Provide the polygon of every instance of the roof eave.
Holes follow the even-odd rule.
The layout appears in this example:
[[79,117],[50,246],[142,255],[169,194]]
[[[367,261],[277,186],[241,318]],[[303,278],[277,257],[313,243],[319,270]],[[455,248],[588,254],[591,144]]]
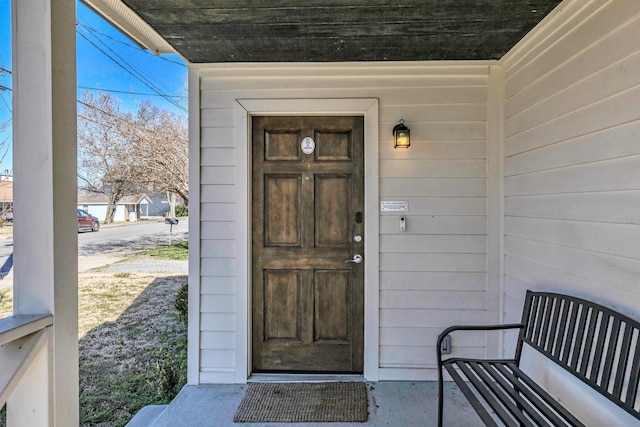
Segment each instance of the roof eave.
[[80,0],[85,4],[109,22],[137,44],[157,54],[177,53],[169,43],[141,18],[120,0]]

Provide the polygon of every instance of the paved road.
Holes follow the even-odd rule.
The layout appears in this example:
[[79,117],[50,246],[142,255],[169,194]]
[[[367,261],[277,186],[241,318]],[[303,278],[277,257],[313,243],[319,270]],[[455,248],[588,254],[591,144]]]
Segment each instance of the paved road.
[[[186,240],[188,236],[188,222],[186,218],[181,218],[178,225],[171,226],[162,222],[146,222],[148,221],[105,227],[104,225],[98,233],[88,232],[78,234],[78,267],[79,273],[93,268],[113,263],[131,254],[155,247],[159,245],[165,245],[172,241],[179,241]],[[0,288],[10,287],[13,283],[12,253],[13,249],[13,241],[11,237],[0,241],[0,273],[4,277],[0,281]]]
[[187,219],[179,219],[179,224],[171,226],[162,222],[140,222],[122,226],[104,227],[97,233],[92,232],[78,233],[79,272],[92,268],[103,259],[107,259],[115,256],[119,259],[127,255],[144,250],[153,248],[159,245],[165,245],[172,241],[186,240],[188,233]]

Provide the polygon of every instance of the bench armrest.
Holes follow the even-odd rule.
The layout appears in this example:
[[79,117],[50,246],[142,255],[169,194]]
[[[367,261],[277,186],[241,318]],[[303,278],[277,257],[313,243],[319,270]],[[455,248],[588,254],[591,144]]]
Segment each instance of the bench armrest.
[[437,343],[438,366],[440,369],[442,360],[441,359],[441,348],[444,338],[452,332],[461,330],[470,331],[492,331],[496,330],[517,329],[522,329],[524,325],[521,322],[516,324],[506,324],[484,325],[455,325],[447,328],[441,332],[438,338]]

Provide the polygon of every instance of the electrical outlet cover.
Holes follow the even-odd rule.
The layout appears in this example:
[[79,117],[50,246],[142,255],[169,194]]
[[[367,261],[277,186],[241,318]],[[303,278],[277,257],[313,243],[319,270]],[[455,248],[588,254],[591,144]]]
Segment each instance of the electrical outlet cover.
[[441,354],[451,354],[451,337],[452,336],[448,335],[443,340],[441,344]]

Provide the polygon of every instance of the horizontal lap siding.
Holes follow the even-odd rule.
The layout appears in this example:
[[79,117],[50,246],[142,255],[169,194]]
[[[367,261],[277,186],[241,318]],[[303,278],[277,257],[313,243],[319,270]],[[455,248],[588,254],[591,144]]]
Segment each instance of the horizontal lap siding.
[[235,233],[237,221],[235,165],[236,161],[236,151],[233,140],[234,131],[233,124],[235,111],[232,104],[226,108],[201,110],[200,179],[201,192],[200,199],[201,242],[200,247],[200,293],[201,321],[200,344],[200,379],[201,383],[214,382],[234,382],[234,375],[236,355],[236,316],[235,311],[236,289],[236,262],[235,255],[237,243]]
[[505,320],[518,320],[526,289],[543,289],[565,292],[602,302],[640,318],[640,291],[638,287],[640,272],[640,102],[640,2],[623,0],[614,2],[589,2],[578,15],[563,17],[557,21],[573,23],[559,31],[557,26],[549,26],[522,48],[506,60],[505,184],[504,258],[505,272]]
[[[235,306],[231,303],[236,294],[236,262],[234,254],[239,243],[233,234],[238,221],[236,203],[239,197],[245,197],[244,189],[236,187],[236,151],[233,145],[235,99],[304,98],[379,98],[379,183],[381,200],[407,200],[409,204],[407,233],[399,233],[398,214],[381,213],[380,222],[380,254],[367,254],[380,257],[381,270],[380,315],[380,366],[391,368],[429,368],[435,365],[435,340],[439,329],[459,321],[485,323],[487,222],[486,215],[487,99],[488,67],[467,65],[368,65],[272,66],[266,65],[201,68],[201,276],[201,381],[215,382],[229,377],[234,368],[236,343]],[[409,150],[393,150],[391,130],[401,117],[411,129],[412,141]],[[461,351],[472,355],[484,353],[484,339],[462,340]]]
[[[409,105],[397,105],[398,101],[389,98],[380,100],[381,139],[379,168],[380,178],[380,199],[409,201],[406,232],[399,232],[399,212],[381,212],[380,224],[380,367],[386,370],[384,379],[401,379],[404,371],[435,367],[435,344],[439,331],[455,323],[486,323],[487,208],[487,93],[488,77],[485,70],[480,87],[450,87],[441,99],[417,92],[418,101],[408,100]],[[404,118],[412,131],[412,143],[408,150],[395,149],[384,137],[399,118]],[[455,342],[458,355],[476,356],[485,354],[484,337],[467,337]],[[456,97],[462,92],[469,100],[461,100]],[[399,374],[390,374],[388,369],[397,369]]]

